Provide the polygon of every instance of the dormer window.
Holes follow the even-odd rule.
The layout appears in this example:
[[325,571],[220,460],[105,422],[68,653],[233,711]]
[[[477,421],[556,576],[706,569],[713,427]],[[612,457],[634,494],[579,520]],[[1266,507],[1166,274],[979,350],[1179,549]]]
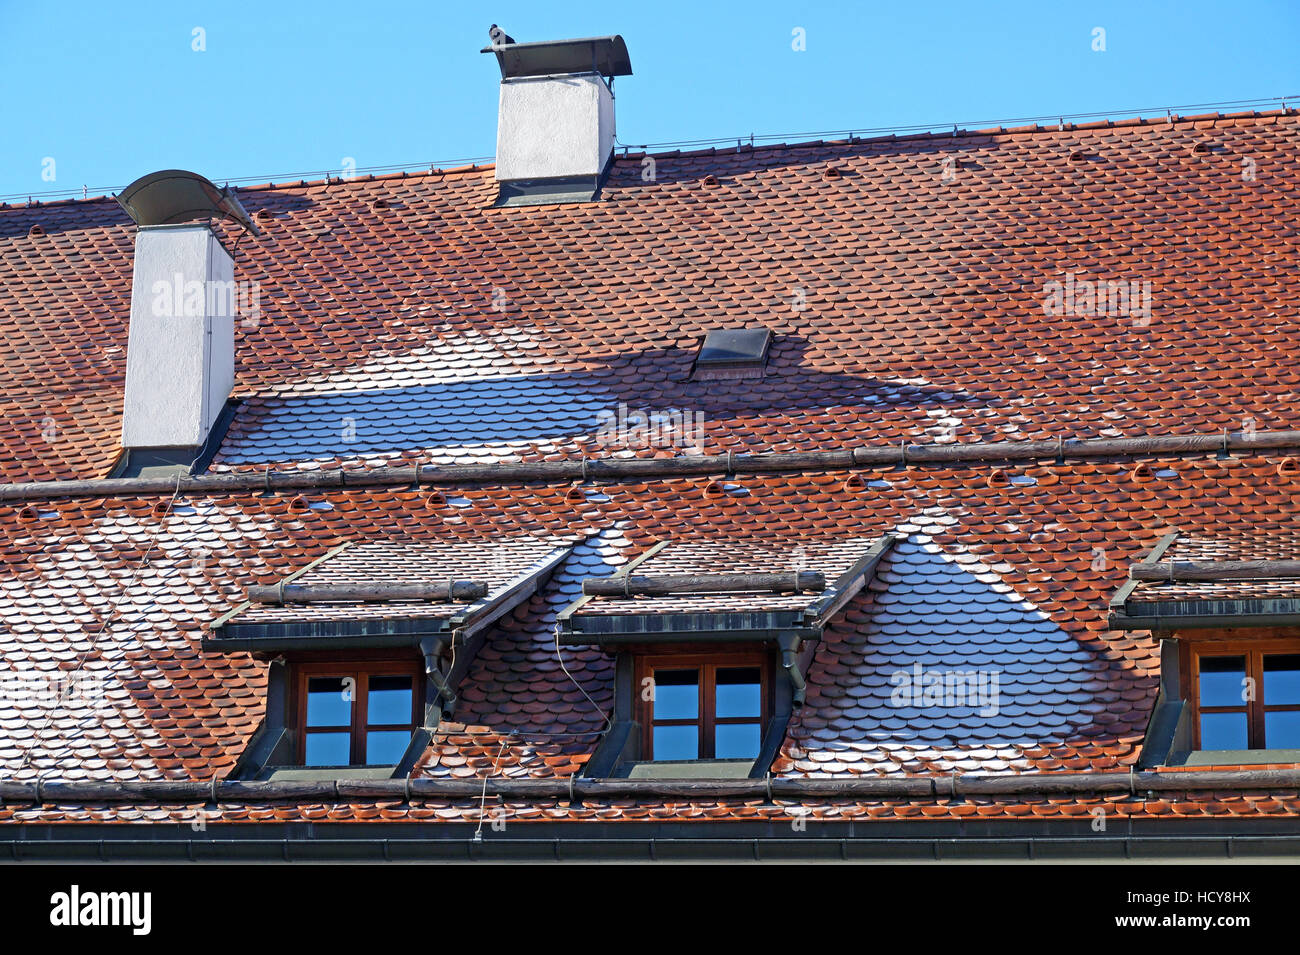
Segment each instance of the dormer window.
[[1300,646],[1275,652],[1242,644],[1228,645],[1220,644],[1192,645],[1195,677],[1196,725],[1196,749],[1220,751],[1300,749]]
[[408,748],[419,720],[421,675],[415,663],[385,662],[363,666],[347,664],[304,665],[297,668],[300,764],[308,767],[397,766]]
[[1268,529],[1256,534],[1248,528],[1208,538],[1167,533],[1143,560],[1130,568],[1130,580],[1111,598],[1111,627],[1155,632],[1162,642],[1160,685],[1139,764],[1145,767],[1165,765],[1211,766],[1298,762],[1300,755],[1300,616],[1294,611],[1300,594],[1300,562],[1292,559],[1300,545],[1300,539]]
[[643,758],[656,762],[707,759],[754,761],[759,755],[764,727],[770,715],[770,677],[772,662],[766,653],[717,654],[713,655],[651,654],[640,656],[638,682],[643,702],[639,721],[643,727]]
[[613,576],[583,580],[583,596],[558,614],[558,642],[563,646],[600,646],[616,658],[619,675],[611,724],[585,770],[586,775],[640,778],[737,778],[762,776],[771,764],[794,709],[802,705],[807,691],[806,673],[824,629],[870,582],[877,566],[897,538],[889,534],[878,538],[852,537],[839,540],[754,542],[730,540],[660,541]]
[[575,540],[518,536],[491,540],[451,538],[432,542],[384,541],[345,544],[277,582],[248,585],[244,602],[213,622],[202,646],[209,653],[250,652],[269,663],[266,714],[240,757],[234,778],[295,780],[343,770],[351,778],[399,778],[411,772],[440,720],[455,713],[458,681],[495,621],[531,598],[572,550]]

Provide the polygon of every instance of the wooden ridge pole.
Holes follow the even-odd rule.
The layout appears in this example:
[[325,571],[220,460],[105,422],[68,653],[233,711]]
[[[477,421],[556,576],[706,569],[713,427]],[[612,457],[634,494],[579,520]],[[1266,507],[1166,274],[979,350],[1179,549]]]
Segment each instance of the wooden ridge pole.
[[772,798],[777,799],[920,799],[972,795],[989,796],[1094,795],[1111,793],[1253,791],[1300,789],[1300,769],[1265,769],[1067,773],[1051,771],[1018,774],[702,780],[684,779],[524,778],[497,777],[456,779],[423,777],[408,779],[286,781],[184,780],[98,782],[82,780],[0,780],[0,804],[174,803],[349,802],[361,803],[414,798],[479,800],[484,793],[522,800],[625,800],[629,798],[736,799]]
[[728,474],[745,475],[926,464],[949,465],[1067,459],[1119,458],[1287,449],[1300,450],[1300,430],[1119,438],[1059,439],[935,445],[892,445],[809,452],[767,452],[752,454],[686,455],[675,458],[602,458],[544,462],[506,462],[494,464],[279,471],[227,472],[194,476],[71,480],[0,484],[0,502],[70,497],[113,497],[183,493],[224,493],[338,489],[395,486],[444,486],[584,480],[647,479]]
[[814,572],[791,572],[784,573],[752,573],[673,575],[658,576],[636,575],[584,579],[582,589],[583,595],[604,596],[629,596],[640,595],[667,596],[679,594],[742,592],[796,593],[805,592],[823,592],[826,586],[824,574]]
[[430,583],[307,585],[291,583],[268,585],[253,585],[246,588],[246,598],[253,603],[269,604],[404,600],[415,601],[469,601],[485,597],[489,589],[485,583],[465,580],[450,580]]
[[1154,582],[1204,582],[1252,580],[1291,579],[1300,578],[1300,560],[1246,560],[1205,562],[1179,561],[1135,564],[1130,567],[1130,577],[1134,580]]

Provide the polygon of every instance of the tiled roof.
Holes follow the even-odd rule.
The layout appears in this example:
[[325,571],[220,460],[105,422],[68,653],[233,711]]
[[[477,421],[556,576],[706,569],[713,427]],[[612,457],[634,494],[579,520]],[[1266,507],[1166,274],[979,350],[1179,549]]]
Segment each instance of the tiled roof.
[[[713,498],[704,479],[603,485],[602,501],[573,509],[562,486],[466,489],[467,507],[427,507],[427,492],[398,489],[321,491],[331,509],[292,509],[285,497],[250,494],[183,499],[164,517],[149,499],[52,501],[43,519],[0,505],[0,522],[10,543],[0,567],[4,658],[18,675],[56,678],[82,657],[104,688],[53,706],[47,696],[6,708],[0,775],[15,778],[123,779],[208,777],[228,772],[260,718],[265,668],[244,655],[203,654],[197,649],[201,626],[240,600],[248,580],[275,580],[355,537],[416,543],[480,537],[496,528],[530,527],[585,537],[545,590],[514,611],[490,636],[462,686],[464,708],[435,740],[420,773],[451,776],[492,771],[539,777],[571,772],[592,749],[612,701],[613,662],[593,648],[557,648],[553,616],[576,597],[583,577],[608,575],[665,533],[678,540],[744,539],[762,545],[838,529],[863,536],[893,530],[906,536],[885,559],[871,591],[860,594],[830,629],[809,672],[809,702],[795,720],[774,771],[783,776],[831,777],[857,774],[1108,770],[1133,766],[1158,679],[1158,649],[1150,635],[1106,630],[1106,602],[1127,571],[1174,523],[1208,537],[1236,523],[1222,502],[1232,500],[1265,524],[1284,520],[1297,490],[1291,478],[1279,478],[1275,457],[1167,459],[1159,464],[1176,475],[1155,486],[1132,480],[1128,463],[1081,463],[1023,469],[1038,483],[989,485],[955,469],[915,467],[881,473],[880,488],[848,489],[835,474],[747,479],[750,496]],[[888,670],[911,670],[1002,668],[1004,697],[997,714],[911,724],[890,711]]]
[[[1300,527],[1293,518],[1273,524],[1251,521],[1248,529],[1234,528],[1213,536],[1178,534],[1160,557],[1162,563],[1242,561],[1288,561],[1300,558]],[[1136,613],[1142,605],[1154,603],[1188,602],[1189,607],[1198,601],[1257,600],[1300,600],[1300,580],[1289,578],[1212,581],[1140,581],[1125,602]]]
[[540,776],[564,775],[580,771],[608,724],[613,705],[614,660],[595,648],[557,648],[555,633],[555,614],[580,594],[583,578],[614,573],[628,562],[627,552],[634,549],[617,523],[574,548],[570,558],[551,580],[546,591],[504,623],[477,655],[464,683],[463,705],[456,714],[471,726],[442,725],[418,773],[430,776],[468,777],[489,774]]
[[[876,541],[872,538],[843,536],[828,540],[782,541],[775,544],[754,543],[738,549],[735,541],[688,542],[668,545],[638,564],[634,573],[649,576],[750,573],[790,573],[801,570],[821,572],[830,588]],[[795,594],[724,592],[681,594],[666,596],[593,597],[574,609],[574,617],[655,613],[804,610],[822,597],[822,593],[807,592]],[[733,483],[731,487],[748,494],[750,489]]]
[[364,541],[333,553],[292,580],[295,585],[333,585],[406,582],[421,583],[471,579],[487,584],[488,595],[475,601],[428,601],[402,600],[319,602],[304,604],[252,604],[223,620],[223,624],[274,624],[361,619],[448,618],[457,613],[469,613],[496,600],[510,585],[562,556],[573,545],[556,540],[516,535],[482,540],[441,540],[425,543]]
[[[875,772],[939,773],[1044,769],[1116,769],[1133,760],[1149,714],[1149,688],[1140,681],[1115,681],[1108,663],[1043,610],[1008,586],[997,572],[973,554],[949,554],[917,528],[892,551],[873,584],[871,598],[858,601],[831,629],[810,672],[809,704],[793,721],[778,769],[809,775]],[[926,676],[941,678],[950,686],[937,701],[926,696]],[[933,531],[956,520],[936,508]],[[1130,657],[1141,671],[1149,671],[1152,661],[1135,654]]]
[[[453,461],[667,453],[695,440],[707,450],[789,450],[855,444],[1158,433],[1295,426],[1291,398],[1300,382],[1289,318],[1296,306],[1297,119],[1291,113],[876,140],[658,155],[655,181],[643,181],[641,156],[618,159],[601,203],[494,210],[491,168],[239,190],[263,234],[239,240],[235,278],[261,284],[261,323],[236,330],[238,412],[214,465],[217,470],[352,462]],[[111,199],[0,209],[0,356],[5,373],[0,479],[104,475],[113,462],[118,435],[132,256],[131,223]],[[707,328],[766,324],[776,333],[765,377],[731,382],[685,380]],[[1044,314],[1044,285],[1067,277],[1152,282],[1152,319]],[[645,432],[610,425],[621,404],[630,412],[689,410],[704,420],[666,448],[647,445]],[[1256,178],[1243,177],[1243,158],[1255,162]]]
[[[264,234],[239,243],[235,277],[262,283],[262,322],[237,329],[237,412],[212,466],[218,472],[370,464],[789,450],[1042,437],[1123,436],[1297,427],[1297,116],[1288,113],[658,155],[653,183],[636,155],[617,161],[602,203],[495,210],[490,169],[239,190]],[[229,774],[265,712],[266,662],[200,650],[204,627],[242,602],[249,583],[274,583],[329,553],[426,555],[439,573],[485,541],[539,541],[571,549],[546,586],[492,625],[416,773],[423,779],[568,779],[588,761],[613,706],[614,661],[598,648],[559,646],[555,616],[578,598],[583,578],[613,574],[660,541],[714,571],[719,554],[760,571],[795,547],[848,546],[899,535],[871,582],[828,625],[772,773],[785,780],[1124,770],[1134,766],[1159,683],[1159,647],[1151,634],[1108,629],[1107,606],[1131,565],[1174,528],[1189,542],[1247,541],[1232,554],[1286,555],[1300,481],[1293,461],[1273,452],[1032,464],[914,465],[841,473],[627,479],[595,485],[502,482],[441,489],[333,488],[288,495],[257,490],[0,503],[0,650],[11,681],[0,704],[0,779],[209,779]],[[100,200],[0,209],[0,480],[104,476],[116,457],[130,291],[132,231],[113,202]],[[213,820],[474,820],[497,804],[519,819],[686,820],[821,818],[1084,818],[1099,804],[1120,816],[1296,816],[1300,792],[1243,792],[1113,796],[896,799],[524,801],[450,799],[292,804],[222,804]],[[1044,284],[1068,275],[1153,283],[1151,318],[1044,314]],[[704,330],[756,324],[776,333],[764,378],[687,382]],[[907,675],[959,672],[999,676],[997,705],[952,704],[936,715],[895,696]],[[170,820],[180,806],[0,805],[0,820]],[[658,412],[683,435],[648,447],[626,414]]]

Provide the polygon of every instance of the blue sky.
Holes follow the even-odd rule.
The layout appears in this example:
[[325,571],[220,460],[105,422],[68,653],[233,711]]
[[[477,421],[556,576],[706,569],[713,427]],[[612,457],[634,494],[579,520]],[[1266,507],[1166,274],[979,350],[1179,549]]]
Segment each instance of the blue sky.
[[[637,3],[439,2],[206,2],[52,3],[0,0],[0,114],[0,196],[89,187],[92,195],[121,187],[145,172],[172,167],[190,168],[219,181],[241,177],[278,181],[341,168],[348,157],[359,167],[430,163],[493,155],[498,73],[492,58],[478,53],[494,20],[520,41],[622,33],[636,74],[617,81],[619,140],[628,144],[946,122],[969,124],[1014,117],[1107,111],[1119,116],[1158,107],[1300,95],[1300,1],[1154,2],[856,2]],[[1093,50],[1097,27],[1104,29],[1105,51]],[[195,28],[201,28],[206,50],[194,51]],[[806,49],[794,50],[795,30],[802,30]]]

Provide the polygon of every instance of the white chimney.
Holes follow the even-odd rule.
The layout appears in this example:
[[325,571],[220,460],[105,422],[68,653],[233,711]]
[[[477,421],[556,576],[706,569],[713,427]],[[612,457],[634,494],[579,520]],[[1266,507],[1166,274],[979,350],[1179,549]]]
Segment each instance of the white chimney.
[[482,51],[496,54],[501,72],[495,178],[500,182],[499,205],[586,201],[596,198],[615,147],[613,77],[632,74],[626,48],[621,36],[537,43],[516,43],[494,26],[490,32],[493,44]]
[[143,226],[136,235],[122,436],[123,448],[197,448],[204,444],[234,385],[234,262],[207,224]]
[[209,224],[216,219],[231,219],[253,235],[258,232],[232,190],[218,187],[200,175],[182,170],[166,170],[146,175],[123,190],[117,201],[137,223],[121,444],[129,457],[146,449],[168,449],[170,454],[137,454],[135,464],[125,461],[128,468],[166,461],[183,464],[194,460],[220,417],[234,383],[234,315],[251,297],[235,284],[233,259]]
[[498,181],[528,180],[567,177],[595,178],[601,174],[613,151],[615,134],[613,95],[599,74],[587,73],[548,77],[523,77],[502,79],[501,87],[495,175]]

